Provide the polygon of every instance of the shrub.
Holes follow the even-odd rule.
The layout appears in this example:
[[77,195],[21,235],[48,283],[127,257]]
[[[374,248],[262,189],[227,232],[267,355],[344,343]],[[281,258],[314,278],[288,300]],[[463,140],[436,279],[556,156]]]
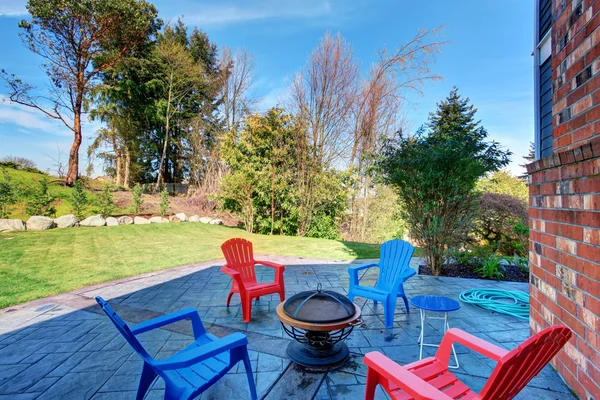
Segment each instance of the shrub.
[[502,257],[494,254],[492,254],[485,257],[480,260],[481,266],[475,270],[481,274],[483,278],[500,280],[499,279],[503,278],[503,274],[501,271],[501,262],[503,259]]
[[0,160],[0,164],[7,166],[12,165],[11,169],[12,168],[17,169],[22,169],[37,170],[35,162],[29,159],[22,157],[10,156],[6,156]]
[[12,184],[10,176],[5,170],[2,170],[2,178],[0,181],[0,218],[9,218],[10,212],[10,206],[16,203],[16,187]]
[[457,247],[463,243],[471,229],[471,225],[476,204],[476,183],[481,177],[508,164],[511,153],[502,149],[498,143],[486,141],[487,133],[475,119],[476,109],[454,89],[447,98],[439,104],[436,112],[431,114],[426,128],[420,129],[414,137],[401,135],[396,140],[384,142],[378,166],[385,182],[396,188],[403,206],[404,218],[408,223],[412,237],[416,240],[422,249],[427,263],[431,268],[434,275],[440,275],[447,248]]
[[55,204],[55,197],[51,195],[48,189],[48,182],[46,178],[39,181],[37,186],[27,194],[26,204],[26,211],[29,216],[40,215],[51,217],[51,216],[55,216],[56,212]]
[[112,189],[111,185],[105,185],[102,191],[99,196],[98,200],[97,209],[98,213],[102,215],[105,219],[106,218],[111,215],[115,208],[114,197],[113,199]]
[[160,210],[160,215],[165,217],[168,213],[169,208],[170,204],[170,197],[168,191],[164,188],[161,192],[161,198],[159,206]]
[[142,208],[143,200],[142,196],[143,192],[143,190],[142,186],[138,183],[137,183],[132,190],[131,212],[134,216],[138,216],[140,213]]
[[73,189],[69,201],[72,207],[72,211],[78,220],[82,220],[85,216],[84,212],[88,205],[88,197],[86,193],[84,185],[82,180],[80,179],[75,181]]
[[528,250],[527,245],[529,230],[526,225],[528,220],[528,211],[527,204],[518,198],[507,194],[487,193],[483,193],[479,200],[479,208],[475,220],[473,233],[476,240],[484,240],[497,251],[505,255],[512,255],[516,253],[521,256],[525,255]]

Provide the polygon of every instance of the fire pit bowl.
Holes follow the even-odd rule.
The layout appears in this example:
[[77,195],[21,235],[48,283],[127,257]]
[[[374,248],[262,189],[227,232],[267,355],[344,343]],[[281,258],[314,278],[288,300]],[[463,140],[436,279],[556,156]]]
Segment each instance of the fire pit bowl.
[[349,350],[344,341],[352,331],[354,327],[361,324],[361,309],[342,294],[331,291],[322,291],[319,283],[318,290],[301,292],[278,305],[276,312],[285,332],[294,340],[288,345],[287,353],[292,361],[310,370],[330,370],[341,366],[348,359]]

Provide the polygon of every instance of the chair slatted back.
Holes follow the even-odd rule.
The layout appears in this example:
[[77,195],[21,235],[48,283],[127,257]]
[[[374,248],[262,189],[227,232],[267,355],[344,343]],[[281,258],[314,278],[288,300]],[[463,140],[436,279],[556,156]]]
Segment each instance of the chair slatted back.
[[256,277],[254,265],[255,261],[253,255],[253,247],[250,241],[240,238],[233,238],[225,242],[220,246],[225,257],[226,261],[228,267],[233,269],[240,273],[242,280],[247,282],[256,283]]
[[380,270],[376,287],[387,290],[391,290],[398,278],[404,274],[406,270],[410,268],[409,264],[415,248],[409,243],[402,240],[395,239],[383,243],[380,248],[380,260],[379,264]]
[[150,363],[152,359],[145,349],[133,333],[129,327],[122,319],[102,297],[99,296],[95,298],[97,302],[121,334],[133,349],[146,361]]
[[541,331],[527,340],[507,354],[500,360],[480,394],[480,399],[497,400],[512,399],[524,388],[559,351],[566,343],[572,335],[570,329],[560,325],[547,328]]

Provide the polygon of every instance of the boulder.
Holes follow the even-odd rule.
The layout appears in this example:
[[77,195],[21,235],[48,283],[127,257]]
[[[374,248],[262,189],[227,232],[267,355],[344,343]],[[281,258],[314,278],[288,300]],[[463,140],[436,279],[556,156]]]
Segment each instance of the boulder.
[[25,230],[25,225],[22,220],[16,219],[0,219],[0,233],[2,232],[17,231],[21,231]]
[[51,218],[43,216],[31,216],[26,223],[27,230],[46,230],[51,229],[55,227],[54,220]]
[[169,223],[169,221],[168,219],[161,216],[154,216],[149,219],[150,223]]
[[68,214],[54,219],[54,222],[57,228],[67,228],[71,227],[76,226],[78,222],[76,217],[72,214]]
[[117,218],[112,217],[108,217],[107,219],[106,217],[106,226],[118,226],[119,224],[119,222]]
[[178,213],[174,215],[182,222],[187,222],[188,220],[188,218],[186,214],[184,213]]
[[174,216],[170,216],[169,219],[170,222],[177,223],[182,222],[178,217]]
[[79,223],[80,226],[91,227],[96,227],[105,226],[106,224],[106,220],[101,216],[103,215],[94,215],[96,216],[91,216],[85,219]]
[[198,215],[194,215],[190,217],[189,216],[188,222],[200,222],[200,217]]
[[133,224],[134,222],[133,218],[132,218],[128,216],[122,216],[118,218],[118,221],[119,225],[126,225]]
[[214,225],[224,225],[223,221],[219,219],[212,219],[209,223],[209,224]]
[[134,219],[134,224],[150,224],[151,222],[147,219],[142,217],[136,216]]
[[199,222],[207,224],[213,219],[209,217],[200,217],[199,220]]

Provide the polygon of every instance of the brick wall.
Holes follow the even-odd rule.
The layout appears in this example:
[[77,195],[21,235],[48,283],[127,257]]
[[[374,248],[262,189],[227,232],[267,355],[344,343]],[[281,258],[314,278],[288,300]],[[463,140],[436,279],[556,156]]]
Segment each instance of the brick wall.
[[578,148],[565,151],[537,161],[528,166],[530,201],[530,247],[531,315],[530,324],[533,333],[551,325],[560,324],[570,327],[574,334],[572,339],[560,353],[553,363],[568,384],[582,398],[600,399],[600,334],[600,137]]
[[577,147],[594,137],[600,135],[600,60],[600,1],[592,0],[553,0],[553,6],[552,47],[553,91],[553,148],[555,152]]
[[530,323],[532,334],[550,325],[562,324],[572,329],[573,337],[553,361],[553,365],[581,399],[600,399],[600,170],[600,0],[553,0],[552,48],[553,90],[553,155],[528,164],[530,201],[530,250],[531,314]]

